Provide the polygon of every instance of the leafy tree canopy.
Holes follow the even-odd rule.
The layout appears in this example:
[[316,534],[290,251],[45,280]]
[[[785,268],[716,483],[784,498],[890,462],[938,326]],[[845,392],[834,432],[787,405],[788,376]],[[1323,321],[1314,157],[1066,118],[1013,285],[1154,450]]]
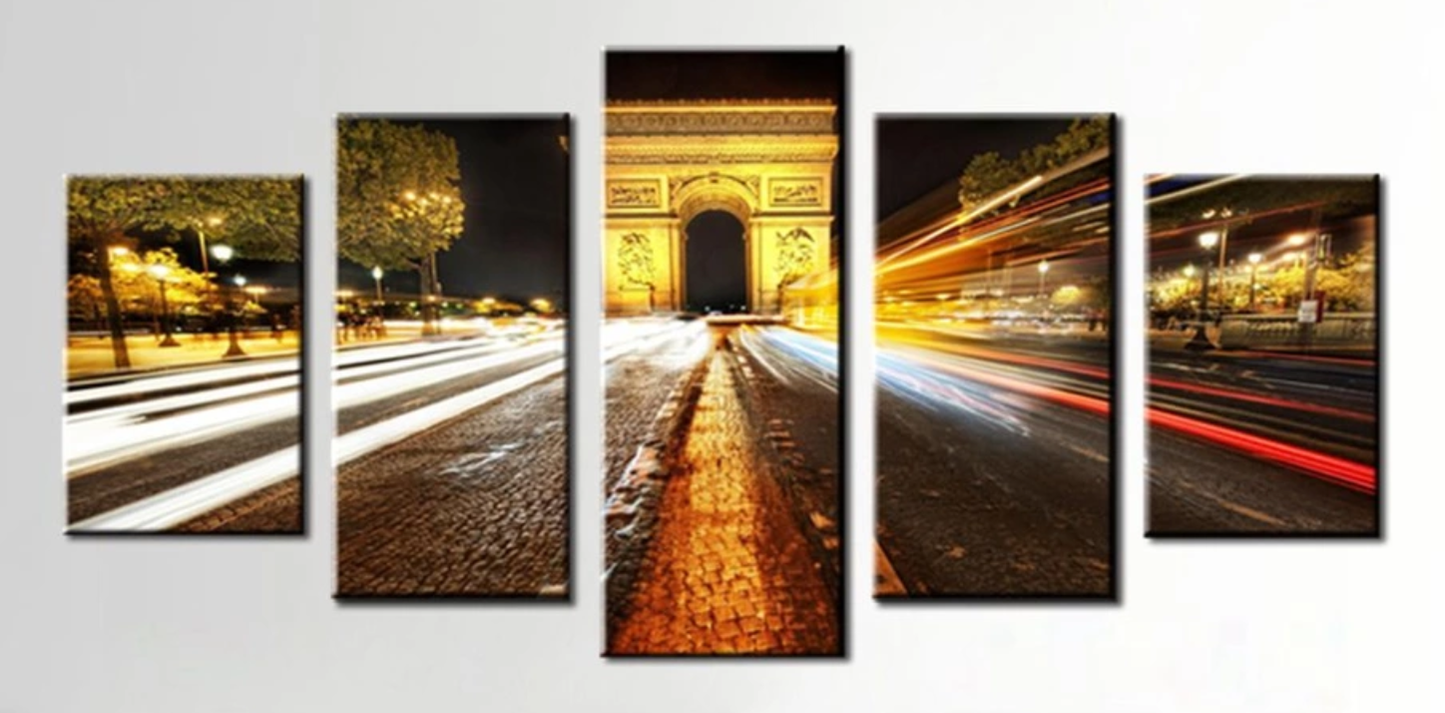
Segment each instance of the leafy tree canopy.
[[101,247],[142,231],[179,231],[204,229],[211,243],[225,242],[235,248],[237,255],[250,259],[293,261],[299,259],[301,244],[301,179],[297,177],[207,177],[179,176],[127,177],[70,177],[67,184],[69,239]]
[[[1108,115],[1074,120],[1070,128],[1050,142],[1032,147],[1013,158],[1006,158],[994,151],[975,156],[966,168],[960,179],[959,202],[966,209],[970,209],[996,194],[1006,190],[1034,176],[1060,168],[1096,150],[1110,147],[1111,121]],[[1050,186],[1048,191],[1052,192],[1071,186],[1075,182],[1060,182]]]
[[[182,265],[173,250],[165,248],[139,254],[130,251],[112,256],[111,264],[113,288],[120,305],[126,313],[153,315],[157,309],[161,284],[165,289],[170,309],[177,310],[200,304],[214,292],[205,276]],[[68,281],[68,304],[73,316],[86,317],[100,314],[104,309],[104,297],[99,278],[85,274],[75,274]],[[157,272],[165,278],[163,282],[157,279]]]
[[447,249],[462,232],[464,205],[460,193],[459,155],[454,138],[418,125],[401,125],[384,120],[344,119],[338,123],[337,161],[338,165],[337,218],[338,249],[340,256],[362,265],[394,269],[415,268],[425,256]]
[[[1207,212],[1228,208],[1241,221],[1247,221],[1250,215],[1283,208],[1319,204],[1323,219],[1374,212],[1377,207],[1377,185],[1374,177],[1279,177],[1263,176],[1237,180],[1204,191],[1151,205],[1149,213],[1149,229],[1153,231],[1166,230],[1201,221]],[[1213,177],[1196,177],[1201,182]]]

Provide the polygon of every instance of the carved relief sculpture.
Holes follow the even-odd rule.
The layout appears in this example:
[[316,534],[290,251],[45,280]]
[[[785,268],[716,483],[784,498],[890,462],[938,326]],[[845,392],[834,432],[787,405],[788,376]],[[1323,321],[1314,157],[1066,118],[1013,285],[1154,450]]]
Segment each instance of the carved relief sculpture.
[[821,182],[815,180],[793,181],[785,181],[777,180],[770,183],[770,200],[772,204],[782,206],[816,206],[822,203],[822,189]]
[[661,203],[659,188],[655,182],[616,182],[608,184],[608,207],[659,207]]
[[778,233],[777,238],[777,261],[775,272],[778,279],[778,300],[781,307],[784,303],[786,286],[807,275],[813,270],[817,249],[815,240],[804,228],[798,227],[786,233]]
[[654,301],[656,273],[656,264],[650,239],[641,233],[628,233],[622,237],[617,257],[624,279],[629,285],[648,289],[648,311],[652,312],[655,308]]

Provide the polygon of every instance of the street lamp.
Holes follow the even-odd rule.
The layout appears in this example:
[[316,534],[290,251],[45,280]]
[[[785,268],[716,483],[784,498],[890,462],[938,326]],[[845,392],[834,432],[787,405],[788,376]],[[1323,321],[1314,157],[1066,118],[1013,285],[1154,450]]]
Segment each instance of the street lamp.
[[[1201,301],[1201,309],[1206,315],[1209,304],[1210,291],[1209,286],[1210,263],[1207,259],[1204,264],[1204,270],[1202,274]],[[1207,255],[1220,243],[1220,232],[1210,231],[1198,235],[1198,243]]]
[[1221,294],[1222,292],[1222,277],[1225,265],[1230,224],[1230,220],[1234,214],[1232,208],[1224,207],[1206,210],[1202,215],[1205,220],[1218,218],[1223,222],[1219,232],[1219,243],[1220,247],[1218,267],[1218,272],[1221,276]]
[[383,302],[382,282],[381,283],[384,272],[378,265],[372,269],[371,274],[375,281],[376,287],[376,298],[379,304]]
[[1256,309],[1257,272],[1259,263],[1263,260],[1263,255],[1259,252],[1251,252],[1248,256],[1248,260],[1250,264],[1250,275],[1249,308],[1253,313]]
[[[234,296],[230,288],[226,288],[224,296],[226,313],[228,320],[228,349],[223,358],[232,358],[246,356],[239,342],[236,326],[238,318],[233,307]],[[229,263],[235,253],[234,248],[224,244],[211,245],[210,253],[223,265]],[[244,286],[245,278],[239,274],[234,277],[232,282],[237,286]]]
[[182,346],[173,338],[168,308],[166,282],[169,272],[169,267],[163,264],[152,264],[148,269],[149,273],[157,280],[160,299],[161,319],[163,338],[158,346],[165,347],[177,347]]
[[209,273],[207,244],[206,243],[205,227],[217,227],[222,224],[223,220],[217,216],[211,216],[202,221],[198,221],[197,233],[199,244],[202,267],[202,273],[205,274]]
[[1038,264],[1039,280],[1039,294],[1041,299],[1045,296],[1046,276],[1050,268],[1049,262],[1045,259],[1040,261]]
[[[1210,253],[1221,241],[1221,232],[1209,231],[1199,234],[1198,242],[1205,255],[1204,267],[1201,276],[1201,287],[1200,306],[1196,316],[1197,324],[1195,333],[1190,342],[1186,344],[1186,348],[1197,350],[1213,349],[1215,346],[1208,336],[1206,324],[1208,312],[1209,296]],[[1206,214],[1206,219],[1211,214]]]

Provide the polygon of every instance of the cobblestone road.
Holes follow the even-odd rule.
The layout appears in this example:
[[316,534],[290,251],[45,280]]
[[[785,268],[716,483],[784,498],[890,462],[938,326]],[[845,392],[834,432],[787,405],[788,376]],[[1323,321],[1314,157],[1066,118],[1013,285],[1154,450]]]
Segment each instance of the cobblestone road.
[[616,654],[733,653],[832,654],[839,650],[837,619],[816,564],[794,519],[787,515],[785,502],[747,421],[725,350],[714,351],[683,451],[681,472],[669,483],[662,502],[660,530],[646,558],[625,619],[612,634],[609,651]]
[[338,595],[381,596],[426,595],[509,596],[564,595],[568,579],[568,490],[565,380],[559,376],[345,466],[338,472]]
[[303,530],[303,512],[301,478],[297,477],[286,480],[179,525],[174,530],[191,533],[212,532],[241,533],[297,533]]

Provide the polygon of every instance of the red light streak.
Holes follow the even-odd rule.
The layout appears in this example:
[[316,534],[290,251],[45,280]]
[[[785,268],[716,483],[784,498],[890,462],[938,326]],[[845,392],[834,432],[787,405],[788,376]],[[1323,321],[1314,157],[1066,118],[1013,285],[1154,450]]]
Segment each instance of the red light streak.
[[1277,463],[1333,483],[1372,495],[1376,494],[1376,471],[1373,467],[1262,437],[1242,431],[1190,418],[1155,408],[1148,408],[1149,423],[1200,438],[1258,458]]

